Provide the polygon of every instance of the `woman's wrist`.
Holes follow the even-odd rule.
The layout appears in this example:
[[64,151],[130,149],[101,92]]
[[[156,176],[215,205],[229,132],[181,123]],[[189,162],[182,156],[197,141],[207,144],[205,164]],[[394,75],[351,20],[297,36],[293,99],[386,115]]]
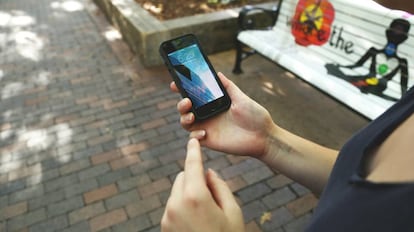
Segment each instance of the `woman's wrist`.
[[275,162],[276,158],[278,155],[280,150],[284,150],[287,148],[286,145],[281,142],[280,137],[283,132],[283,129],[273,123],[268,129],[266,134],[265,143],[264,141],[265,146],[263,154],[259,157],[260,160],[268,165],[272,164]]

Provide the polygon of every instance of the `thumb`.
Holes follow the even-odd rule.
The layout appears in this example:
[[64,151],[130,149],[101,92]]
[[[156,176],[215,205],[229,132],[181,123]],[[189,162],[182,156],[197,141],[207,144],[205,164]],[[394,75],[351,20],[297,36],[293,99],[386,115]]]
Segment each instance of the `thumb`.
[[214,199],[219,207],[223,210],[225,214],[232,214],[236,213],[235,210],[239,211],[240,213],[240,209],[233,195],[233,194],[227,184],[211,169],[209,169],[207,173],[207,184]]
[[231,99],[234,100],[233,98],[239,97],[239,96],[244,94],[238,87],[235,83],[228,79],[223,73],[219,72],[218,71],[218,75],[220,79],[220,80],[225,88]]

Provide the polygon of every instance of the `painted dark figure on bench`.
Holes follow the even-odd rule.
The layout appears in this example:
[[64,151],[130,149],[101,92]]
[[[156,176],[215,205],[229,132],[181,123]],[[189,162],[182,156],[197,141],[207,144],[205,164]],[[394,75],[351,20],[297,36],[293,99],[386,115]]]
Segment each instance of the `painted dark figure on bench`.
[[333,7],[331,3],[327,0],[300,0],[297,5],[296,9],[295,14],[292,20],[292,34],[295,38],[295,42],[300,45],[303,46],[315,45],[320,46],[326,43],[329,39],[331,32],[331,25],[334,19],[335,12]]
[[[393,79],[396,74],[400,73],[400,80],[401,94],[403,94],[407,91],[408,77],[408,64],[406,59],[398,56],[397,51],[398,46],[408,38],[408,34],[410,27],[410,23],[404,19],[394,19],[386,31],[387,43],[383,49],[379,49],[372,47],[353,65],[326,64],[326,67],[329,74],[333,75],[349,82],[359,89],[364,93],[370,93],[392,101],[396,101],[400,98],[385,93],[389,81]],[[356,74],[362,66],[370,67],[367,74]]]

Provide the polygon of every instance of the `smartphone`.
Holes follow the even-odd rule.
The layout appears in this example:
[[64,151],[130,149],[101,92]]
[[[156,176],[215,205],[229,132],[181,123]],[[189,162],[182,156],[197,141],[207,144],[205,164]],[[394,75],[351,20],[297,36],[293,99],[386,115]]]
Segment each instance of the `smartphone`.
[[168,69],[180,92],[183,97],[188,97],[192,103],[192,112],[194,113],[196,120],[203,120],[211,117],[229,109],[231,104],[231,100],[207,57],[204,53],[195,35],[191,34],[187,34],[164,42],[160,45],[160,53]]

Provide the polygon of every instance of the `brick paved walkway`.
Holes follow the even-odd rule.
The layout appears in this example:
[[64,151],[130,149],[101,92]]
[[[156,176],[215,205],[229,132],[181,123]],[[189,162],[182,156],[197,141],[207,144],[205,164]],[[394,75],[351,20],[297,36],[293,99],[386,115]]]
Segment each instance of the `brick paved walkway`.
[[[174,177],[182,168],[188,134],[179,126],[176,103],[179,98],[168,90],[168,79],[165,70],[143,69],[139,63],[134,61],[124,43],[117,39],[117,34],[90,3],[82,0],[0,0],[0,223],[0,231],[159,231],[159,223]],[[285,177],[273,173],[258,161],[236,157],[205,150],[206,166],[217,170],[229,184],[242,205],[248,231],[279,231],[292,232],[301,231],[306,223],[317,200],[309,191]],[[261,226],[260,218],[265,212],[272,212],[273,218]]]

